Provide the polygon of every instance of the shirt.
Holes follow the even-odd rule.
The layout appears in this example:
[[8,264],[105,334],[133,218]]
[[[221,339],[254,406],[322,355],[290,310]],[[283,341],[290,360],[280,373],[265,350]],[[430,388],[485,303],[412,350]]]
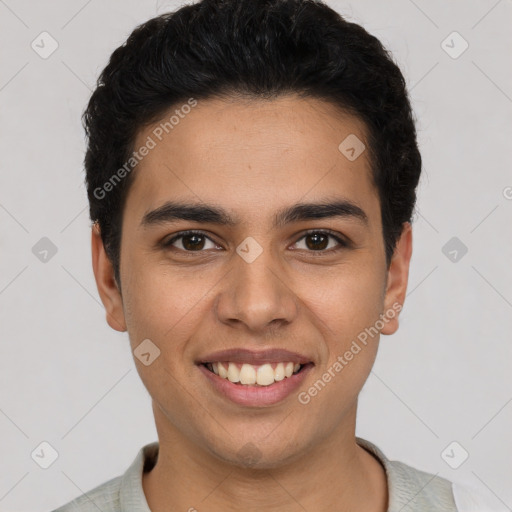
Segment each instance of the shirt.
[[[412,467],[402,462],[389,460],[376,445],[357,436],[356,442],[376,457],[384,467],[387,479],[389,502],[387,512],[505,512],[510,509],[491,506],[476,490],[424,471]],[[124,474],[111,479],[87,492],[55,510],[53,512],[124,512],[151,512],[142,487],[142,474],[152,469],[157,460],[159,443],[153,442],[142,447],[132,463]]]

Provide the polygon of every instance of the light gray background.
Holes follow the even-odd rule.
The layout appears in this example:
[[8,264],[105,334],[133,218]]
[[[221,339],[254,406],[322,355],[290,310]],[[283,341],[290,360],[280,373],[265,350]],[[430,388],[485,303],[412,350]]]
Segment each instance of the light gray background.
[[[492,500],[512,508],[512,388],[511,383],[512,279],[512,183],[510,141],[512,130],[511,1],[328,1],[333,7],[377,36],[392,51],[408,82],[417,119],[424,168],[414,226],[415,244],[408,295],[398,334],[382,338],[376,365],[361,394],[357,434],[376,443],[388,457],[478,488]],[[91,271],[90,232],[82,162],[85,146],[80,116],[96,79],[112,51],[123,42],[137,24],[180,5],[176,2],[75,0],[59,1],[0,0],[0,46],[3,50],[0,71],[1,136],[0,145],[0,449],[0,511],[47,511],[125,471],[142,445],[157,439],[148,395],[140,381],[129,348],[128,336],[109,329]],[[48,469],[41,469],[30,456],[43,440],[49,442],[60,454]],[[42,31],[48,31],[60,46],[48,59],[42,59],[30,46]],[[458,469],[451,469],[440,454],[455,440],[470,454]],[[440,45],[455,30],[469,43],[469,48],[455,60]],[[32,246],[46,236],[57,246],[57,253],[44,264],[32,253]],[[454,235],[469,248],[467,254],[454,263],[441,250]]]

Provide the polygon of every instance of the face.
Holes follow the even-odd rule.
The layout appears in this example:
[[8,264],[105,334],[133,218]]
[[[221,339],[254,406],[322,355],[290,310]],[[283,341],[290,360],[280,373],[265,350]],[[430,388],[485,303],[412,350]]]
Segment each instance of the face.
[[156,144],[136,167],[133,183],[128,194],[123,217],[120,267],[122,297],[115,286],[112,269],[97,233],[93,231],[93,261],[98,288],[107,311],[108,323],[115,329],[128,331],[132,350],[147,355],[135,359],[138,372],[152,398],[160,441],[178,438],[204,454],[234,464],[273,467],[306,455],[337,435],[353,434],[357,397],[373,366],[380,335],[396,331],[398,311],[404,299],[411,248],[410,227],[407,223],[389,268],[386,264],[378,193],[372,182],[367,150],[354,160],[352,152],[338,148],[349,135],[365,143],[365,125],[356,118],[342,114],[323,101],[290,96],[271,101],[200,100],[166,135],[156,122],[139,133],[134,147],[142,147],[151,138]]

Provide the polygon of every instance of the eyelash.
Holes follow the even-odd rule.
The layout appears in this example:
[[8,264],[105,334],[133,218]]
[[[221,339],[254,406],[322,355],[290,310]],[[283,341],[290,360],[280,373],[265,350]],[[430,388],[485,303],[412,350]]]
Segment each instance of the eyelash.
[[[307,236],[313,234],[327,235],[337,241],[340,246],[326,250],[320,250],[316,251],[312,250],[307,250],[307,252],[311,253],[315,256],[320,256],[333,253],[348,247],[350,246],[349,242],[338,236],[329,230],[317,230],[313,229],[305,232],[295,243],[295,244]],[[216,245],[216,242],[203,232],[198,230],[187,230],[179,233],[170,239],[162,243],[163,248],[173,250],[177,250],[183,253],[191,254],[205,252],[204,250],[192,251],[188,251],[176,248],[171,245],[176,241],[190,235],[198,235],[206,238]]]

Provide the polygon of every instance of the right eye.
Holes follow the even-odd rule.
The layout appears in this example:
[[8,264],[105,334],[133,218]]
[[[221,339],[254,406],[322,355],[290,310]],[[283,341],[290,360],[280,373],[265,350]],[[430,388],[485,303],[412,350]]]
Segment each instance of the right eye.
[[[163,243],[163,247],[175,249],[186,252],[204,252],[205,246],[205,241],[210,241],[213,247],[214,248],[219,246],[202,232],[193,230],[190,230],[181,232],[171,238]],[[180,241],[181,247],[175,247],[174,244],[178,241]]]

